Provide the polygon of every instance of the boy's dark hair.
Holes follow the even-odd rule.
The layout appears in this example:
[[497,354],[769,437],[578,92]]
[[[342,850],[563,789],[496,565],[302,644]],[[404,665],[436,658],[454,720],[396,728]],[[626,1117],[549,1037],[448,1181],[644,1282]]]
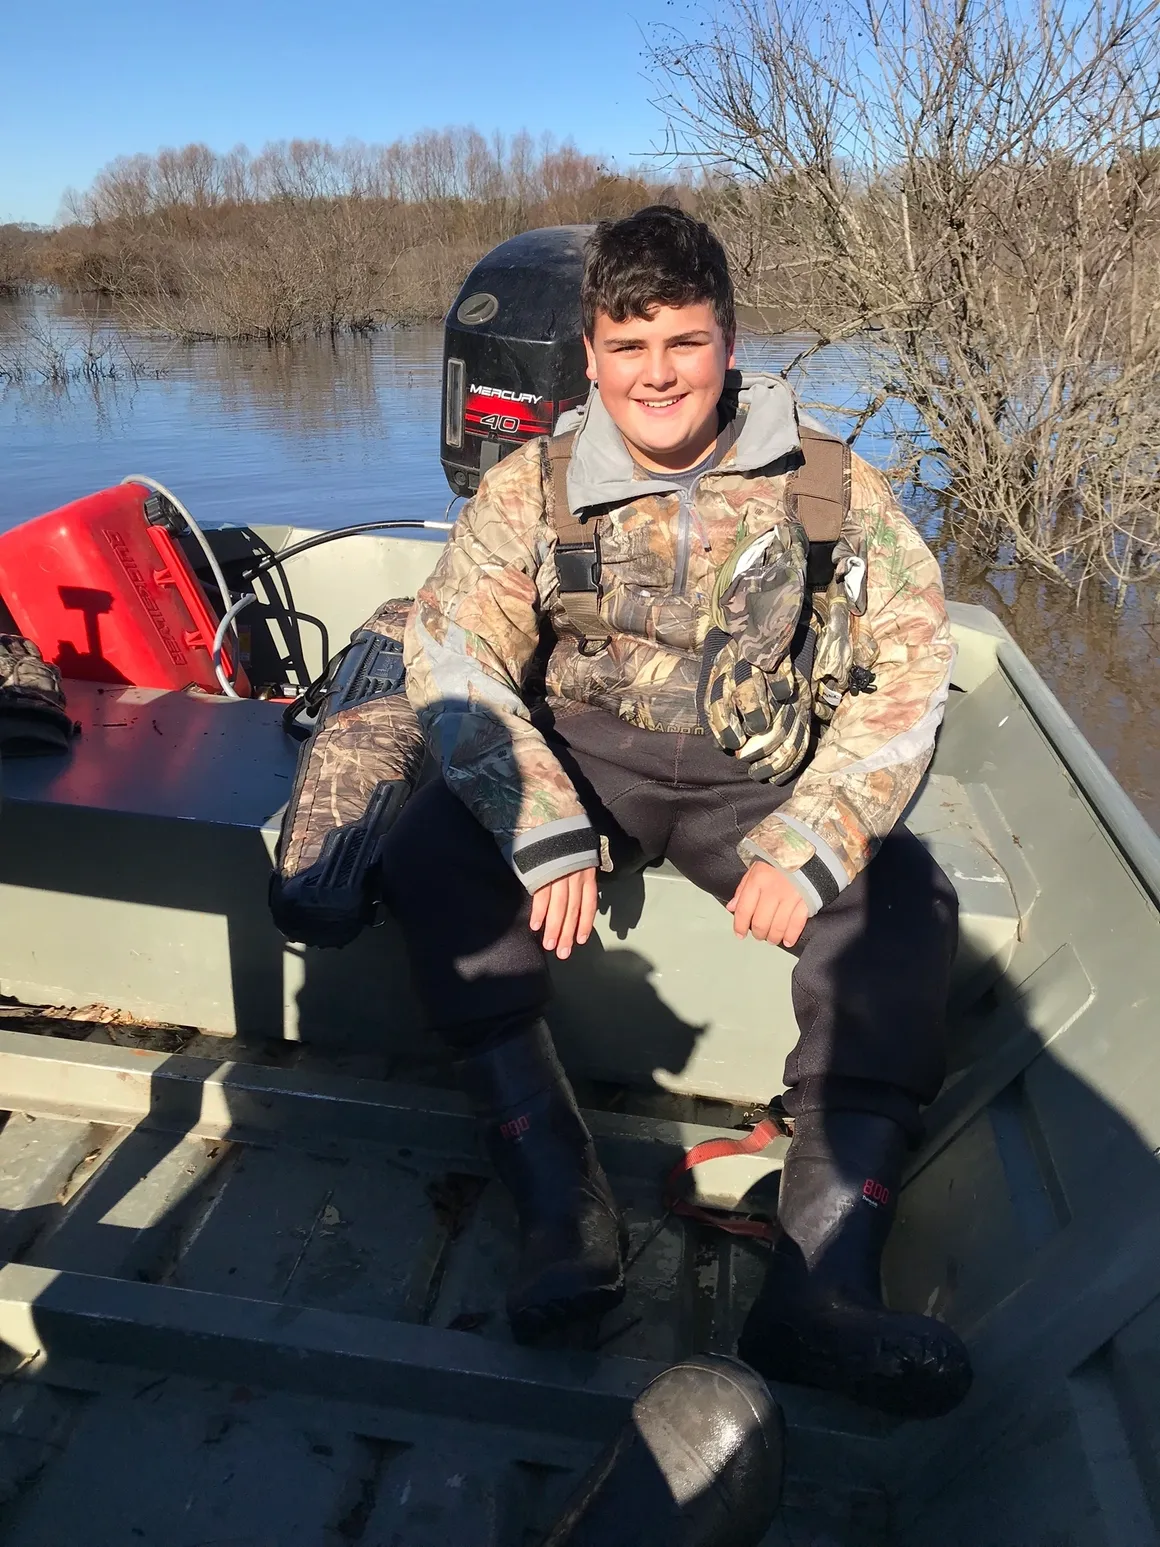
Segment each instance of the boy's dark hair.
[[581,291],[582,326],[586,337],[593,338],[597,312],[604,312],[618,325],[633,317],[650,317],[661,304],[676,307],[708,301],[723,332],[730,338],[735,332],[734,292],[724,249],[707,225],[675,207],[654,204],[620,220],[600,222],[587,243]]

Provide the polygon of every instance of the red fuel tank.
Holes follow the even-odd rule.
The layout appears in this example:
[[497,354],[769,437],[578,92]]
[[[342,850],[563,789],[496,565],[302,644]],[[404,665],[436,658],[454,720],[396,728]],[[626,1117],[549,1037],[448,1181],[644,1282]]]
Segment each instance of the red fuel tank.
[[[74,502],[0,535],[0,592],[20,632],[35,642],[66,678],[177,690],[192,686],[220,693],[211,655],[217,620],[191,566],[163,519],[168,506],[141,485],[123,484]],[[235,684],[240,695],[249,690],[240,669]],[[152,521],[146,513],[146,502],[158,517]]]

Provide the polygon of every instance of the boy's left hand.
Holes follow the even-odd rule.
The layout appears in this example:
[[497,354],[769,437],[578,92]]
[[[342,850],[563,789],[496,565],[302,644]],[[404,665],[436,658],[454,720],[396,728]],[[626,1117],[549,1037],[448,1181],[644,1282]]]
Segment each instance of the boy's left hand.
[[768,863],[759,860],[752,863],[726,907],[733,914],[735,934],[741,939],[750,934],[757,939],[788,947],[796,945],[809,916],[807,904],[801,893],[787,875]]

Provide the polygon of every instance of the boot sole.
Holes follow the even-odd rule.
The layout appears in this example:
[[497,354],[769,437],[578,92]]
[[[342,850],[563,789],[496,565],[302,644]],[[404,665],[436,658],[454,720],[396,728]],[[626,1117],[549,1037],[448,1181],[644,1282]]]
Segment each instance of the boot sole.
[[[912,1339],[900,1344],[880,1339],[874,1347],[861,1350],[846,1348],[838,1356],[825,1342],[809,1340],[785,1327],[770,1327],[761,1346],[755,1347],[742,1338],[738,1354],[768,1379],[830,1391],[890,1415],[905,1419],[932,1419],[946,1415],[961,1403],[969,1390],[973,1376],[969,1365],[960,1358],[939,1357],[934,1349],[922,1350]],[[775,1344],[777,1354],[768,1358],[769,1341]]]

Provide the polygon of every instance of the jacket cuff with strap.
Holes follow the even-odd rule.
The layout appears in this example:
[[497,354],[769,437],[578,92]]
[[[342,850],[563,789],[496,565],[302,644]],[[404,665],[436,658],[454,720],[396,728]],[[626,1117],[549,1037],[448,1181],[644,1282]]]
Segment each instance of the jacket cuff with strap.
[[598,836],[587,816],[579,815],[547,823],[518,835],[504,851],[511,866],[530,894],[553,881],[587,868],[600,868],[601,860]]

